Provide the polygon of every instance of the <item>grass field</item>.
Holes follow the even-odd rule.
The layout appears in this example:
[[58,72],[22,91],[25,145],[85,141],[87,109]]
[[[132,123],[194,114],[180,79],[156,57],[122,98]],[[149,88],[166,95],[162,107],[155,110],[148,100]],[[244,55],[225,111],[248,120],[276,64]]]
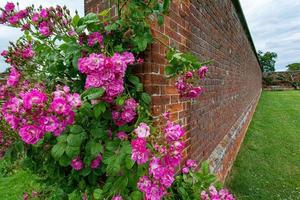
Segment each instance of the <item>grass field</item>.
[[232,191],[236,195],[238,200],[300,200],[300,92],[296,91],[289,91],[287,92],[263,92],[258,106],[236,161],[235,162],[231,173],[227,180],[226,184]]

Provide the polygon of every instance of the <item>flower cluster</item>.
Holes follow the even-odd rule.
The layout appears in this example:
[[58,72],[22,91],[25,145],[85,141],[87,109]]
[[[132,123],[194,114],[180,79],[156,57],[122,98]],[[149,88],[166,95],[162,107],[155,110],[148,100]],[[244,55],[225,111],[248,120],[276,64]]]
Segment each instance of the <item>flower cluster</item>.
[[[183,138],[184,134],[184,130],[180,125],[172,123],[169,119],[168,115],[164,115],[167,119],[167,124],[164,130],[164,138],[167,144],[168,145],[154,145],[154,147],[157,151],[159,156],[153,155],[150,160],[149,167],[148,176],[141,177],[138,183],[138,187],[145,195],[145,199],[150,200],[155,199],[160,200],[166,193],[167,188],[170,188],[175,179],[174,178],[176,169],[179,165],[182,159],[182,152],[184,148]],[[142,123],[139,127],[135,129],[135,134],[136,132],[139,137],[133,141],[145,141],[145,138],[149,136],[149,127]],[[147,161],[149,154],[150,153],[146,153],[146,157],[145,159],[146,145],[145,144],[141,145],[144,148],[137,149],[136,146],[132,145],[132,155],[136,154],[137,151],[139,155],[144,155],[138,158],[142,158],[143,163]],[[138,159],[136,159],[137,163],[139,164]],[[132,158],[136,158],[133,155]]]
[[32,48],[32,44],[20,41],[18,41],[17,44],[9,48],[9,52],[5,50],[1,52],[1,57],[2,55],[5,59],[5,62],[8,63],[13,66],[20,66],[26,62],[30,61],[34,56],[35,54],[34,50]]
[[209,187],[209,192],[203,191],[202,191],[200,195],[200,199],[205,200],[233,200],[235,199],[232,194],[230,194],[228,190],[224,189],[222,189],[219,191],[217,191],[217,190],[213,185]]
[[64,31],[69,32],[71,29],[69,25],[71,21],[70,12],[64,7],[57,6],[56,8],[52,7],[46,9],[42,9],[36,10],[32,7],[28,7],[25,9],[17,11],[14,4],[9,2],[2,11],[0,15],[0,24],[8,24],[12,26],[21,27],[21,31],[28,30],[32,30],[32,26],[36,27],[35,28],[41,36],[48,37],[52,35],[54,31]]
[[80,72],[87,75],[85,84],[85,88],[99,88],[101,87],[105,89],[105,93],[102,99],[108,102],[112,102],[114,98],[121,94],[124,90],[124,78],[126,69],[128,64],[134,64],[135,59],[132,53],[126,52],[122,54],[116,53],[111,57],[107,57],[102,54],[90,54],[88,57],[80,58],[78,62],[78,67]]
[[12,87],[17,85],[19,81],[21,75],[16,68],[12,67],[14,68],[10,68],[10,72],[9,76],[7,80],[7,86]]
[[197,74],[196,75],[194,71],[188,71],[184,76],[180,77],[178,81],[176,83],[176,87],[179,92],[180,96],[181,97],[185,98],[189,98],[193,99],[198,97],[203,91],[203,89],[202,88],[198,86],[194,86],[195,84],[195,79],[203,79],[205,76],[208,70],[209,69],[205,66],[202,66],[197,72]]
[[9,23],[11,25],[15,25],[19,24],[20,21],[25,18],[29,15],[29,10],[27,9],[22,10],[18,11],[15,11],[15,7],[17,7],[13,4],[15,3],[9,2],[5,5],[4,9],[0,15],[0,24]]
[[197,167],[196,161],[194,160],[188,159],[190,160],[187,160],[183,168],[182,169],[182,173],[185,174],[189,173],[190,170],[195,170]]
[[[75,157],[71,162],[71,166],[75,171],[79,171],[84,168],[84,164],[83,162],[79,156]],[[93,169],[97,169],[100,165],[102,160],[102,156],[100,153],[96,158],[91,161],[90,168]]]
[[98,44],[102,45],[103,40],[103,36],[98,32],[95,32],[91,34],[88,36],[88,46],[92,47],[96,44],[98,43]]
[[67,125],[73,124],[75,114],[73,110],[81,106],[81,102],[79,94],[71,94],[69,87],[66,86],[62,88],[58,86],[56,91],[53,93],[52,97],[48,97],[47,93],[44,92],[43,86],[36,85],[33,89],[24,88],[24,90],[17,96],[11,97],[8,101],[3,104],[1,111],[2,114],[7,123],[15,130],[17,130],[22,140],[26,143],[31,144],[35,144],[43,137],[46,132],[51,132],[53,135],[58,136],[63,132]]
[[117,106],[115,110],[112,111],[112,116],[114,121],[117,126],[121,126],[127,123],[129,123],[133,121],[135,119],[136,115],[136,110],[138,106],[138,104],[133,98],[129,98],[131,99],[126,100],[123,106],[121,107]]

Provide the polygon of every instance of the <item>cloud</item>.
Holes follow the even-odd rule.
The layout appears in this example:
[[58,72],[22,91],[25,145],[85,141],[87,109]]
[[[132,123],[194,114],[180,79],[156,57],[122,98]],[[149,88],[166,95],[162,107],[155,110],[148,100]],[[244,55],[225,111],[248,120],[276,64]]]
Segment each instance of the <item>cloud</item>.
[[300,1],[290,0],[284,0],[286,1],[278,0],[241,0],[242,7],[248,23],[249,28],[255,44],[257,50],[268,51],[272,51],[278,53],[278,58],[276,64],[276,70],[279,71],[286,70],[286,66],[291,63],[300,62],[300,11]]
[[[65,5],[70,9],[71,13],[75,13],[75,9],[79,12],[80,16],[84,16],[84,0],[51,0],[47,1],[29,0],[9,0],[9,2],[13,2],[15,3],[19,2],[19,7],[22,9],[28,6],[35,5],[35,7],[39,7],[41,4],[43,7],[47,7],[59,5],[63,6]],[[15,42],[21,35],[21,33],[19,30],[1,25],[0,26],[0,51],[7,49],[8,44],[9,46],[9,41]],[[4,61],[2,57],[0,59],[0,72],[2,72],[8,67],[6,63]],[[3,0],[1,0],[0,3],[0,7],[4,7],[7,1]]]

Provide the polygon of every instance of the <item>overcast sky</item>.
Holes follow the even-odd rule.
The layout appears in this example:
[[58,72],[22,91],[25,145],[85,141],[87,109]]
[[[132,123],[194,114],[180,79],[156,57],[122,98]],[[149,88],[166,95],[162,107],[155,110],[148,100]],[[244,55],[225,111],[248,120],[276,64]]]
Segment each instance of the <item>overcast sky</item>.
[[276,65],[276,70],[281,71],[285,70],[286,65],[296,62],[300,62],[300,0],[240,0],[248,23],[249,28],[257,50],[268,51],[272,51],[277,53],[278,57]]
[[[20,6],[21,9],[31,5],[34,4],[35,6],[39,6],[41,5],[46,7],[60,5],[62,6],[65,5],[74,13],[75,9],[79,11],[80,16],[83,16],[84,10],[84,0],[9,0],[9,2],[15,2],[13,3],[19,2]],[[10,40],[11,41],[15,42],[17,38],[21,36],[21,32],[14,28],[10,28],[2,25],[0,25],[0,53],[3,50],[7,49]],[[0,59],[0,72],[3,72],[7,67],[2,57]],[[5,0],[0,0],[0,7],[4,7],[7,1]]]
[[[300,0],[240,0],[257,50],[268,51],[273,51],[279,54],[276,65],[276,70],[280,71],[285,70],[285,66],[294,62],[300,62]],[[22,8],[32,4],[38,5],[42,4],[44,6],[67,5],[73,12],[76,8],[83,16],[83,0],[9,0],[13,2],[19,2]],[[10,28],[0,25],[0,52],[8,47],[8,41],[15,41],[20,36],[20,32],[15,29]],[[0,71],[3,71],[7,67],[2,58],[0,58]],[[0,6],[3,7],[7,0],[0,0]]]

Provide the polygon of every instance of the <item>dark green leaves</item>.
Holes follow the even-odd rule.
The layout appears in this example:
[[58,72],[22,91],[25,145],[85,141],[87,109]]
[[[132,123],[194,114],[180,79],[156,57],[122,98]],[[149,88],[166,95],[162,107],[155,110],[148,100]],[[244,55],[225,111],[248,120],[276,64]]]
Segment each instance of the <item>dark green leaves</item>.
[[102,88],[91,88],[87,90],[81,95],[82,99],[89,100],[93,100],[99,98],[104,94],[105,90]]
[[103,102],[101,102],[97,104],[93,107],[95,117],[97,118],[103,113],[106,111],[106,104]]
[[75,134],[77,135],[73,134],[70,134],[67,138],[67,142],[69,146],[78,147],[80,147],[81,143],[82,142],[84,138],[83,134]]
[[64,154],[65,150],[65,145],[63,143],[59,143],[55,145],[54,145],[52,149],[51,150],[51,154],[55,160],[59,160],[62,155]]
[[142,93],[141,98],[144,103],[148,105],[151,103],[151,96],[150,95],[146,93]]
[[70,132],[74,134],[78,134],[84,132],[84,129],[79,125],[74,125],[70,128]]

